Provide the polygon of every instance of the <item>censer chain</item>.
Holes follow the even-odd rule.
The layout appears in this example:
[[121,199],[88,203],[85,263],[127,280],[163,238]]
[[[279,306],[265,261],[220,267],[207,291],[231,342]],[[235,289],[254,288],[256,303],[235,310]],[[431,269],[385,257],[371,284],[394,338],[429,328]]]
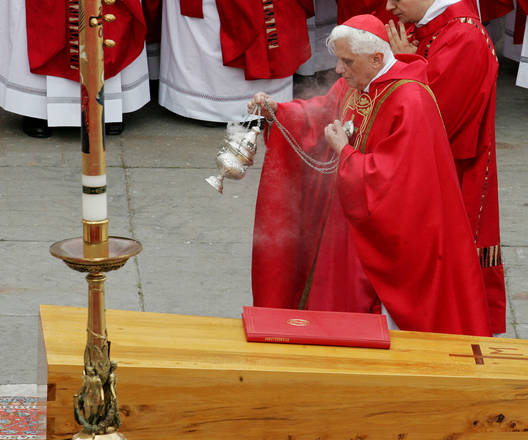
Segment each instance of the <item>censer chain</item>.
[[329,161],[320,161],[307,154],[299,145],[293,136],[277,119],[273,110],[267,101],[264,104],[269,114],[271,115],[273,123],[275,123],[284,137],[292,148],[303,161],[307,165],[313,169],[323,174],[333,174],[338,167],[339,159],[334,152]]

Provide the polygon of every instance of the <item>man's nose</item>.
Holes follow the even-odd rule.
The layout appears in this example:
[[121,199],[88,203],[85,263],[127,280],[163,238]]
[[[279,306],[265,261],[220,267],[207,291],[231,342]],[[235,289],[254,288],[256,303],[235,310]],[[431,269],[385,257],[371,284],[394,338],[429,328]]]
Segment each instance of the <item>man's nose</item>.
[[335,69],[337,74],[342,74],[344,71],[343,64],[342,62],[338,60],[336,65],[336,69]]
[[389,11],[391,11],[395,9],[395,6],[392,0],[387,0],[386,6],[386,10]]

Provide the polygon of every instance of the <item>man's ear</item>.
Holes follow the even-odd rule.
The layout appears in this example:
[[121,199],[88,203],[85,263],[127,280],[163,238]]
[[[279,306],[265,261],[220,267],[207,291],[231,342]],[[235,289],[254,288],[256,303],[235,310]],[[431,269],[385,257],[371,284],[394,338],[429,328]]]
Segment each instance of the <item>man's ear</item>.
[[384,54],[380,52],[378,52],[373,54],[372,59],[371,57],[374,67],[379,68],[380,68],[384,65],[383,62],[384,58]]

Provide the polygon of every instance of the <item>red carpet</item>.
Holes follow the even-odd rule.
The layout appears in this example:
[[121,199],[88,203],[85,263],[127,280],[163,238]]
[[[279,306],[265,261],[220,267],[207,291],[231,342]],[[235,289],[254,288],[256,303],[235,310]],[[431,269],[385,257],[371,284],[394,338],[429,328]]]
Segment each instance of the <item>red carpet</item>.
[[45,402],[41,399],[34,397],[0,397],[0,440],[24,440],[28,439],[35,440],[45,440]]

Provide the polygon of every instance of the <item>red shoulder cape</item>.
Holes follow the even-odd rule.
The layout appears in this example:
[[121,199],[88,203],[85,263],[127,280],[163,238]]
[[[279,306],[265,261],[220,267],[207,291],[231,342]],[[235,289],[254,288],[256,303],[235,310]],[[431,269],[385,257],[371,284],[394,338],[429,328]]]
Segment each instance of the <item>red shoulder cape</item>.
[[[335,186],[364,269],[377,294],[401,329],[423,331],[491,335],[482,277],[447,140],[435,102],[423,85],[412,82],[400,86],[383,100],[373,116],[368,132],[364,132],[364,153],[347,146],[341,155]],[[258,306],[295,307],[305,284],[322,228],[334,181],[331,176],[323,176],[306,167],[291,150],[276,127],[271,127],[256,208],[252,277],[254,304]],[[324,158],[328,151],[321,135],[324,126],[338,117],[345,98],[350,91],[343,79],[336,83],[327,96],[280,105],[277,116],[310,154]],[[426,82],[424,61],[398,63],[387,73],[371,84],[370,98],[383,98],[387,86],[402,78]]]
[[244,69],[246,79],[250,80],[254,79],[281,78],[293,75],[299,66],[311,57],[311,52],[306,19],[314,14],[312,0],[298,0],[278,1],[269,0],[259,3],[258,7],[252,2],[245,0],[216,0],[221,25],[220,35],[224,65]]
[[[31,72],[37,74],[62,77],[75,81],[79,81],[79,70],[70,68],[70,40],[68,27],[69,23],[68,5],[72,0],[25,0],[29,63]],[[105,68],[105,78],[109,78],[115,75],[139,56],[144,47],[146,27],[140,2],[136,0],[121,0],[110,6],[104,4],[103,9],[104,13],[110,13],[116,15],[116,22],[104,23],[104,37],[113,40],[118,44],[113,48],[105,48],[104,54]]]

